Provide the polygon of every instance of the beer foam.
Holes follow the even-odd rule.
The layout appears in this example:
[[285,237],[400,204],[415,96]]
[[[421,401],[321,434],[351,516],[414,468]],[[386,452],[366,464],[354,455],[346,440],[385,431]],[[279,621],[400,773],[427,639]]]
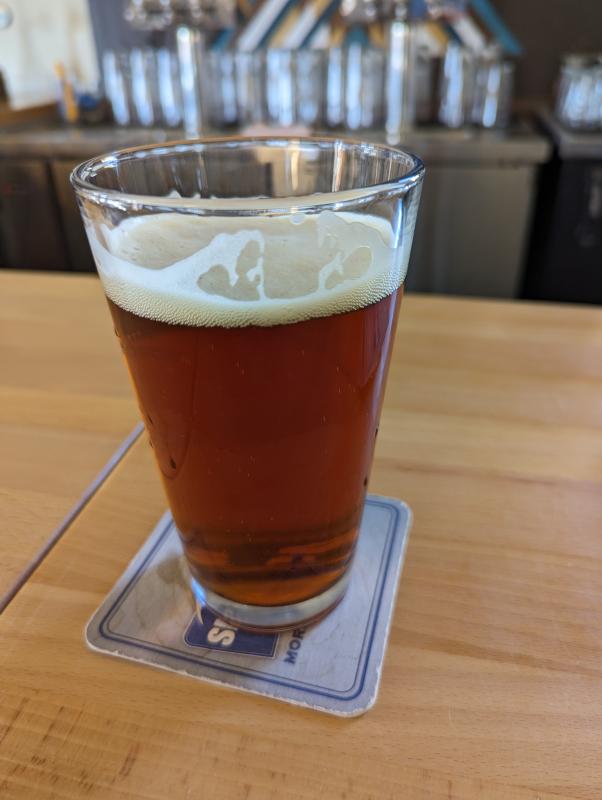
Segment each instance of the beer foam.
[[140,316],[172,324],[233,327],[252,325],[269,326],[350,311],[372,304],[398,289],[406,275],[408,248],[397,246],[390,223],[380,217],[326,210],[316,214],[263,217],[202,216],[171,212],[132,217],[111,228],[103,222],[88,223],[88,235],[105,291],[117,305]]

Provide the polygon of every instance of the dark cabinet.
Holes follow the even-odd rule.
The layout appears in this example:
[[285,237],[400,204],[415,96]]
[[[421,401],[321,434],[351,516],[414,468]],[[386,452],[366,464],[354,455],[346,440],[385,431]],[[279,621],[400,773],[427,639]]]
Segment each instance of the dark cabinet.
[[543,172],[539,190],[539,203],[533,233],[529,263],[525,278],[524,296],[528,298],[558,301],[602,303],[602,160],[555,159]]
[[602,134],[598,132],[572,131],[562,126],[548,113],[542,111],[539,120],[554,142],[554,156],[541,172],[537,190],[537,203],[522,296],[532,299],[602,304]]
[[69,179],[72,171],[82,160],[55,159],[50,163],[57,199],[64,228],[70,262],[74,270],[80,272],[95,272],[95,266],[73,190]]
[[65,270],[70,268],[65,239],[48,163],[33,159],[0,160],[0,266],[17,269],[52,270]]

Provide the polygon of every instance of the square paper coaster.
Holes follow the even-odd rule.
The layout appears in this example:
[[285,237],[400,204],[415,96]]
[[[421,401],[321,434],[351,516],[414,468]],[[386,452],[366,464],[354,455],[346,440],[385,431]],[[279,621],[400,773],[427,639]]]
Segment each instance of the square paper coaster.
[[322,621],[307,627],[278,634],[252,633],[231,627],[207,610],[197,608],[189,587],[187,569],[171,514],[166,513],[86,627],[86,640],[92,649],[239,689],[342,716],[359,715],[371,707],[376,699],[393,607],[411,522],[411,511],[405,503],[392,499],[369,495],[366,503],[349,588],[341,604]]

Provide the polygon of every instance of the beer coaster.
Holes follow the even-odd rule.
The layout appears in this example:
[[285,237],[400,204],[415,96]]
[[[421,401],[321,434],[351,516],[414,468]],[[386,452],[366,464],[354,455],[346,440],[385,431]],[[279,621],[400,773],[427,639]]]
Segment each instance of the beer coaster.
[[86,641],[92,649],[187,675],[199,679],[341,716],[358,716],[373,706],[376,700],[391,619],[411,521],[411,510],[402,501],[376,496],[367,497],[349,588],[340,605],[320,622],[283,633],[261,634],[237,629],[215,617],[208,609],[197,608],[188,582],[188,572],[171,514],[167,512],[92,618],[86,629]]

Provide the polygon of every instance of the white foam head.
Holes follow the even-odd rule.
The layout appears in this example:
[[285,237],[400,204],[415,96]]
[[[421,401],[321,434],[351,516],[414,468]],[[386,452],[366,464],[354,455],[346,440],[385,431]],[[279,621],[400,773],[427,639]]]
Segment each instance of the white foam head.
[[162,213],[128,218],[112,229],[104,223],[88,224],[88,234],[106,294],[119,306],[138,315],[172,324],[231,327],[284,324],[354,310],[374,303],[396,290],[404,282],[409,248],[397,245],[389,222],[374,216],[326,210],[320,213],[277,217],[208,217],[179,213]]

